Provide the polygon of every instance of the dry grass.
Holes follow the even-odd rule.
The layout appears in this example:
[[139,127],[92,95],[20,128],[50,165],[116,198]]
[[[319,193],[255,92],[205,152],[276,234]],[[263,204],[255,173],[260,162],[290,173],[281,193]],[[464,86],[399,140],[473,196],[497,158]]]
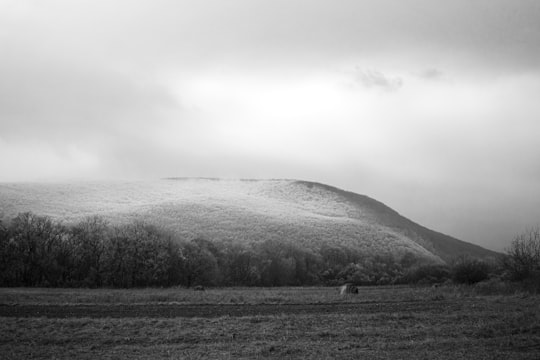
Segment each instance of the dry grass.
[[179,287],[175,288],[115,289],[74,289],[52,288],[0,288],[0,304],[18,304],[22,305],[53,304],[128,304],[167,303],[190,304],[292,304],[338,303],[356,303],[386,301],[407,301],[431,299],[455,299],[476,296],[479,291],[474,288],[463,286],[447,286],[439,288],[400,286],[369,286],[360,288],[360,295],[339,296],[338,288],[330,287],[287,287],[265,288],[210,288],[203,292]]
[[[297,358],[302,359],[351,358],[382,359],[538,359],[540,355],[540,307],[538,296],[478,296],[463,289],[391,288],[365,288],[360,296],[347,298],[341,301],[353,302],[394,300],[398,305],[367,313],[281,315],[259,316],[200,318],[139,318],[103,319],[77,318],[64,319],[34,318],[2,318],[0,322],[0,353],[4,359],[38,358],[69,358],[164,359],[171,358],[210,359]],[[315,294],[328,294],[320,301],[332,301],[340,298],[327,293],[333,289],[315,288],[288,288],[284,289],[223,289],[203,293],[201,298],[208,303],[222,296],[230,300],[241,295],[250,302],[282,301],[310,302]],[[7,294],[20,303],[41,300],[52,305],[55,294],[60,302],[67,301],[97,303],[106,301],[105,290],[62,290],[2,289],[1,294],[4,299]],[[116,291],[117,296],[123,301],[152,301],[151,289],[130,291]],[[408,311],[400,311],[399,302],[422,297],[429,306]],[[197,294],[181,290],[187,301],[197,302]],[[169,302],[176,289],[158,290]],[[444,297],[446,301],[439,301],[435,295]],[[451,306],[459,302],[468,306]],[[21,296],[27,291],[28,297]]]

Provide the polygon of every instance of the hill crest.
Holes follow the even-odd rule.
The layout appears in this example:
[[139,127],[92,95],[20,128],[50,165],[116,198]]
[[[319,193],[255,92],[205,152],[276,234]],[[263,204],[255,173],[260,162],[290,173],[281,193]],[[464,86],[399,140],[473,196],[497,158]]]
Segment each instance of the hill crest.
[[112,223],[123,223],[138,219],[153,223],[170,231],[187,240],[197,237],[204,237],[213,240],[246,243],[260,242],[271,239],[291,241],[306,248],[319,248],[326,245],[352,247],[365,255],[388,254],[399,256],[409,253],[432,262],[448,261],[460,255],[469,255],[482,258],[496,255],[496,253],[426,228],[404,217],[386,205],[365,195],[353,193],[320,183],[287,179],[255,180],[251,179],[181,178],[170,178],[154,181],[55,183],[48,184],[34,183],[22,183],[0,184],[0,216],[7,220],[20,212],[30,211],[69,223],[75,222],[91,215],[103,216]]

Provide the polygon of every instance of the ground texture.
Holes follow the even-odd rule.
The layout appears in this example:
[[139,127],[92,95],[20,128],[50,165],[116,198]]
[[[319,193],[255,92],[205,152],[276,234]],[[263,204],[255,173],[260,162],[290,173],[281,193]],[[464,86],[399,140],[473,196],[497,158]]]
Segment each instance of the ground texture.
[[[257,295],[251,293],[261,290],[212,290],[211,296],[187,293],[184,302],[173,301],[162,293],[163,302],[144,301],[154,298],[151,290],[127,290],[117,293],[132,301],[121,303],[103,301],[103,291],[79,290],[71,297],[53,290],[0,290],[0,354],[2,359],[94,358],[127,359],[235,359],[239,358],[314,359],[338,358],[349,359],[540,359],[540,306],[538,297],[520,294],[503,296],[457,295],[449,290],[401,289],[370,289],[356,297],[340,298],[330,289],[297,289],[286,290],[265,290]],[[308,302],[317,293],[327,293],[320,303]],[[245,304],[229,303],[243,293]],[[50,292],[62,301],[56,303],[49,297]],[[195,305],[197,296],[204,301]],[[225,301],[208,301],[215,298]]]

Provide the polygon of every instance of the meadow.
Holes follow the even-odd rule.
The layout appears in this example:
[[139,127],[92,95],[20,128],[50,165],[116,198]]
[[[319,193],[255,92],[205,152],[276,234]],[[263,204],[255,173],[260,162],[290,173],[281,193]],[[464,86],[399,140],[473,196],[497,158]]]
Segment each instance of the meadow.
[[239,358],[312,359],[342,358],[347,359],[538,359],[540,355],[540,297],[521,292],[492,293],[483,286],[449,286],[435,288],[401,286],[361,287],[358,295],[339,296],[336,288],[326,287],[246,288],[221,288],[198,291],[181,288],[151,289],[74,289],[0,288],[0,353],[3,359],[91,358],[138,359],[235,359]]

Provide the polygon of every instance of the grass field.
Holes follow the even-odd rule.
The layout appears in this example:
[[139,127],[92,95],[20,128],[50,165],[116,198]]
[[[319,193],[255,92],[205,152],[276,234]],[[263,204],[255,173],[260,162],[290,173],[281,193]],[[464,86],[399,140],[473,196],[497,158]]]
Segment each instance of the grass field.
[[189,359],[286,358],[324,359],[328,358],[371,359],[540,359],[540,297],[521,293],[506,295],[482,295],[474,288],[448,286],[440,288],[376,287],[361,288],[359,295],[339,296],[335,288],[242,288],[212,289],[202,292],[178,288],[126,290],[46,289],[0,289],[0,359],[52,358],[65,359],[79,358],[142,359],[185,358]]

